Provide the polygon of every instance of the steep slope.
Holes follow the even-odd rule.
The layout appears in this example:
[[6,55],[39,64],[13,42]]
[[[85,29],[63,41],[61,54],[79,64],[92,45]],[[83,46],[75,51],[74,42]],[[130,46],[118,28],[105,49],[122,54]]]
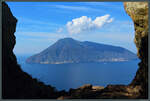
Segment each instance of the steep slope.
[[123,48],[110,45],[101,44],[87,41],[82,42],[75,40],[71,38],[65,38],[59,40],[51,46],[41,52],[40,53],[30,57],[25,61],[28,63],[35,63],[48,64],[52,64],[69,63],[87,62],[94,62],[111,61],[125,61],[133,59],[136,59],[137,57],[136,55],[128,50]]

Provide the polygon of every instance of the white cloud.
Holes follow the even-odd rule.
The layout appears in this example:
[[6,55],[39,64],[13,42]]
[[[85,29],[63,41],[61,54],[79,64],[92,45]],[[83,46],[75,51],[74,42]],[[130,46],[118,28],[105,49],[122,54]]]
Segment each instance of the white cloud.
[[60,28],[56,31],[59,33],[61,33],[63,30],[63,28]]
[[55,7],[56,8],[68,10],[79,11],[83,11],[90,12],[88,11],[93,12],[104,12],[102,10],[90,7],[84,6],[78,6],[80,5],[75,6],[61,5],[51,5],[51,7]]
[[67,36],[64,34],[51,33],[47,32],[17,32],[15,33],[17,37],[23,37],[32,38],[45,39],[53,39],[51,38],[57,39]]
[[90,9],[88,7],[80,6],[72,6],[60,5],[53,5],[54,7],[63,9],[76,10],[85,10]]
[[69,33],[71,34],[75,34],[80,33],[86,31],[94,30],[99,29],[105,24],[110,23],[114,20],[113,19],[112,17],[111,19],[109,14],[107,14],[103,16],[95,17],[97,18],[92,21],[93,20],[89,17],[85,16],[83,16],[79,18],[72,19],[72,21],[67,22],[66,26]]
[[112,18],[106,22],[111,23],[114,19],[115,18]]

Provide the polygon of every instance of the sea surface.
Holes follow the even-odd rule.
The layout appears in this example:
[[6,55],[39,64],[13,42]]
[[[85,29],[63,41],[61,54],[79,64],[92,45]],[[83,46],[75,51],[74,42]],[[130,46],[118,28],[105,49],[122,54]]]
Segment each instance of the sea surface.
[[46,85],[50,85],[56,87],[57,90],[63,90],[63,89],[67,91],[71,88],[77,88],[85,84],[91,84],[97,86],[106,86],[109,84],[124,84],[126,85],[130,83],[134,77],[138,68],[138,64],[140,61],[139,59],[125,62],[110,62],[92,63],[84,63],[56,64],[29,64],[25,63],[25,61],[27,58],[27,56],[17,56],[17,60],[18,62],[21,66],[22,70],[26,72],[34,78],[36,78],[40,81],[44,82]]

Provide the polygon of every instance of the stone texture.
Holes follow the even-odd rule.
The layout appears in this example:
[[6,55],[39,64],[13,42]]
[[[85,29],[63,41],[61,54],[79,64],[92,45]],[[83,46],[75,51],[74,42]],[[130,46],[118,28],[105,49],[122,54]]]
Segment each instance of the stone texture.
[[148,3],[146,2],[128,2],[124,3],[124,6],[127,13],[132,19],[134,23],[135,32],[135,36],[134,41],[136,45],[138,51],[137,54],[141,60],[141,62],[139,64],[139,68],[134,79],[131,83],[130,85],[135,86],[141,86],[142,88],[140,92],[141,92],[141,96],[145,97],[149,96],[147,95],[148,93],[148,27],[149,29],[148,20]]
[[9,8],[5,2],[3,2],[2,5],[2,44],[2,83],[2,98],[16,98],[38,98],[56,98],[61,95],[58,94],[64,95],[62,94],[66,92],[57,92],[54,87],[44,85],[42,82],[40,82],[35,79],[34,79],[29,75],[21,70],[20,66],[17,63],[16,57],[13,52],[13,49],[16,42],[14,32],[15,34],[17,20],[12,14]]

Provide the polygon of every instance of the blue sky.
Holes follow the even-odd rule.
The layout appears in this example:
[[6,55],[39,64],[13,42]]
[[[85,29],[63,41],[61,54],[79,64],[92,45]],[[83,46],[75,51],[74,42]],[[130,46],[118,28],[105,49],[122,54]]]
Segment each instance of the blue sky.
[[16,44],[14,50],[15,54],[19,55],[32,54],[30,55],[35,54],[40,52],[54,43],[59,39],[67,37],[71,37],[77,40],[84,41],[90,41],[107,44],[124,47],[135,53],[136,53],[136,48],[134,44],[134,27],[133,23],[131,19],[126,13],[123,7],[123,3],[121,2],[7,2],[14,16],[18,19],[16,31],[15,33],[16,37]]

